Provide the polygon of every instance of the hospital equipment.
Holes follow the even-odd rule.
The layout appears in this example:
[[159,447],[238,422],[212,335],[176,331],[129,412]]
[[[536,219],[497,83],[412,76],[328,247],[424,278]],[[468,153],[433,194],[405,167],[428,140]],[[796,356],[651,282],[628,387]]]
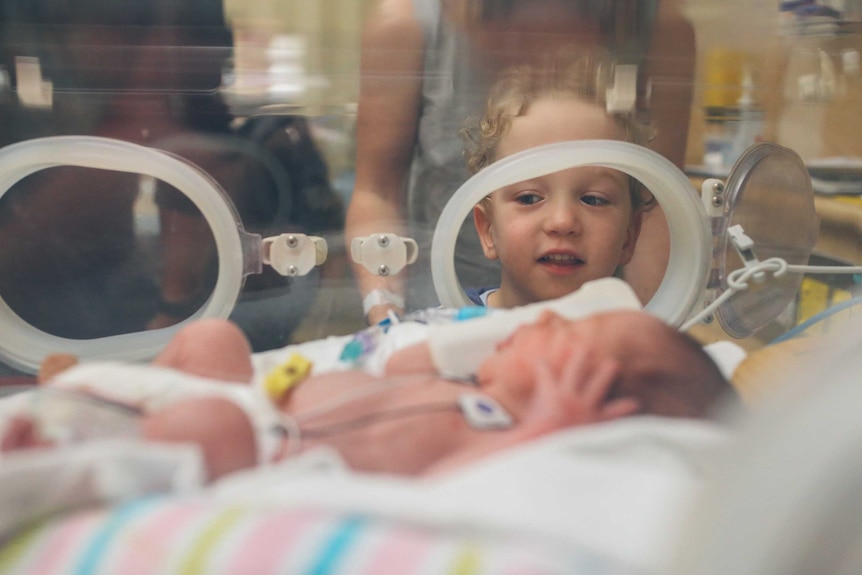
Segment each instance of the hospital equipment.
[[[305,274],[326,260],[327,248],[324,239],[296,233],[263,239],[258,235],[246,232],[231,202],[215,180],[190,163],[163,151],[113,139],[85,136],[60,136],[30,140],[0,149],[0,199],[16,182],[31,174],[54,166],[66,165],[105,169],[149,176],[166,182],[184,193],[194,202],[213,231],[219,260],[218,278],[210,298],[193,317],[227,317],[232,310],[247,274],[260,272],[265,263],[283,275],[293,276]],[[24,321],[0,298],[0,324],[5,335],[0,344],[0,357],[24,369],[35,370],[43,357],[60,349],[82,357],[95,357],[133,360],[153,357],[175,331],[176,327],[90,340],[62,338],[42,331]]]
[[458,283],[452,258],[459,225],[477,202],[493,191],[508,185],[563,169],[591,165],[615,168],[636,178],[653,193],[666,215],[670,232],[670,256],[664,280],[645,309],[685,330],[714,313],[730,336],[747,337],[774,319],[794,298],[803,273],[860,273],[862,267],[805,266],[816,242],[819,227],[809,175],[800,158],[793,151],[770,143],[759,143],[746,150],[732,168],[726,182],[712,178],[704,182],[699,202],[687,177],[663,157],[647,149],[623,142],[605,141],[583,141],[544,145],[508,157],[473,176],[456,192],[442,213],[432,243],[432,268],[436,290],[445,306],[467,305],[469,301]]
[[[455,276],[453,257],[459,224],[481,198],[499,187],[562,169],[586,165],[598,165],[618,169],[638,179],[656,196],[668,220],[671,243],[669,264],[663,282],[646,309],[673,325],[687,327],[715,313],[728,334],[744,338],[775,318],[794,297],[803,272],[853,273],[857,268],[818,268],[804,267],[816,241],[818,228],[810,183],[805,167],[792,151],[770,144],[754,145],[738,160],[725,183],[715,179],[705,181],[699,202],[686,176],[664,158],[644,148],[623,142],[591,141],[547,145],[506,158],[471,178],[456,192],[444,210],[434,234],[431,257],[434,284],[444,306],[459,307],[470,304]],[[29,174],[55,165],[77,165],[143,174],[166,181],[186,193],[201,210],[215,235],[220,264],[218,280],[209,301],[192,317],[228,316],[247,274],[259,272],[266,263],[285,276],[304,275],[327,258],[326,240],[291,232],[266,239],[245,232],[231,204],[214,181],[192,165],[166,153],[120,141],[88,137],[55,137],[20,143],[0,150],[0,198],[12,184]],[[0,321],[9,335],[0,345],[0,352],[11,364],[34,370],[45,355],[61,350],[83,357],[135,359],[151,358],[177,329],[170,328],[94,340],[72,340],[47,334],[24,322],[0,300]],[[414,240],[387,233],[352,240],[351,257],[378,275],[396,274],[416,259],[418,248]]]

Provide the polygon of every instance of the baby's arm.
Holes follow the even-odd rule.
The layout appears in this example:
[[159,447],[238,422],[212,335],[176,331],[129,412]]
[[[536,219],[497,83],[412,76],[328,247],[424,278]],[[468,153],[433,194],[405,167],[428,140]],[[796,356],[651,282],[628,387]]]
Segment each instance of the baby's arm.
[[390,376],[409,375],[424,374],[422,373],[437,374],[437,369],[433,361],[428,343],[423,341],[400,349],[393,353],[386,363],[385,370],[385,375]]
[[535,384],[534,391],[515,428],[502,432],[480,432],[469,446],[442,460],[428,469],[427,476],[458,468],[476,461],[488,455],[526,442],[544,435],[571,427],[611,420],[635,414],[639,409],[639,403],[633,398],[609,398],[609,394],[619,372],[619,366],[612,359],[604,359],[592,370],[587,359],[588,351],[584,348],[577,351],[566,361],[559,375],[554,374],[548,362],[541,360],[535,364]]

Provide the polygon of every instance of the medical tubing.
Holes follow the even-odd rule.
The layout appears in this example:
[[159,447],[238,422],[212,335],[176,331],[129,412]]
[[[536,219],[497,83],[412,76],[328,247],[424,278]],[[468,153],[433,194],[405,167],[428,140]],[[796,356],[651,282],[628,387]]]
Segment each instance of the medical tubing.
[[301,452],[303,436],[301,427],[295,418],[283,413],[279,413],[279,425],[275,431],[286,438],[287,442],[287,448],[283,455],[283,459],[293,455],[297,455]]
[[[244,281],[245,258],[250,251],[247,247],[251,235],[244,232],[230,203],[226,203],[224,193],[212,179],[190,164],[165,152],[114,139],[91,136],[57,136],[26,141],[0,148],[0,198],[18,181],[31,174],[48,168],[60,166],[75,166],[146,175],[159,179],[186,194],[199,209],[213,231],[220,263],[215,287],[208,301],[194,317],[208,316],[227,317],[233,308]],[[188,321],[164,329],[85,340],[57,337],[35,328],[21,318],[0,298],[0,328],[4,334],[0,346],[0,353],[11,365],[34,372],[43,357],[60,349],[83,358],[98,357],[102,359],[139,360],[154,357],[172,335]]]
[[294,416],[294,420],[300,425],[321,416],[331,413],[344,405],[398,388],[424,383],[436,378],[443,379],[436,374],[425,373],[416,375],[391,377],[376,381],[370,382],[355,389],[350,393],[341,394],[326,401],[322,402],[307,410]]
[[321,439],[385,421],[435,413],[454,412],[462,412],[459,403],[455,402],[430,402],[422,404],[396,407],[376,412],[364,414],[345,421],[337,422],[310,429],[306,428],[302,430],[303,436],[308,439]]
[[862,266],[818,266],[796,265],[787,265],[787,271],[814,274],[862,274]]
[[453,259],[459,229],[476,204],[490,193],[505,186],[565,169],[581,166],[601,166],[618,170],[636,178],[654,195],[666,216],[670,235],[670,250],[668,266],[661,285],[645,309],[675,327],[686,319],[697,304],[707,283],[711,261],[711,236],[709,219],[699,197],[686,175],[664,157],[643,147],[625,142],[605,140],[585,140],[549,144],[520,152],[496,162],[474,175],[458,189],[442,211],[432,239],[431,265],[434,286],[442,304],[447,307],[462,307],[470,303],[457,278]]
[[773,345],[793,338],[799,335],[812,326],[844,310],[857,305],[862,305],[862,295],[848,300],[844,301],[816,314],[770,342],[766,345]]

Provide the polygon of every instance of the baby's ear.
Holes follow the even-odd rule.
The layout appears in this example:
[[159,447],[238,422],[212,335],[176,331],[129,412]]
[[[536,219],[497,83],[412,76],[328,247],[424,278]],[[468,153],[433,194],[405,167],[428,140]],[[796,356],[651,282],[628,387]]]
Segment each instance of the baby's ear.
[[44,384],[60,373],[78,364],[78,358],[72,354],[60,353],[55,353],[47,356],[41,362],[37,378],[38,384]]
[[497,260],[498,256],[491,230],[491,225],[492,221],[488,206],[484,201],[475,205],[473,209],[473,214],[474,224],[482,246],[483,252],[486,258],[490,260]]

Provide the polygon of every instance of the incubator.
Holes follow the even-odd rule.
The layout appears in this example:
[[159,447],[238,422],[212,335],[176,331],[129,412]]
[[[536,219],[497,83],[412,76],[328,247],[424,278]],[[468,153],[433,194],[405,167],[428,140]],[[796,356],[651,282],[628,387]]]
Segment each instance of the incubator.
[[[347,470],[324,453],[287,462],[292,487],[285,493],[279,468],[231,479],[201,501],[234,505],[218,528],[229,529],[240,504],[292,512],[311,503],[339,513],[381,515],[459,537],[467,524],[495,544],[497,533],[528,535],[552,546],[561,572],[571,573],[572,553],[592,573],[606,561],[620,572],[668,573],[853,571],[856,566],[853,451],[858,447],[858,326],[862,271],[861,20],[859,2],[647,1],[378,0],[123,2],[9,0],[0,5],[0,395],[29,389],[45,357],[57,353],[73,354],[82,364],[74,385],[150,382],[148,364],[180,330],[203,318],[230,318],[250,341],[256,388],[280,399],[314,370],[382,369],[383,346],[427,341],[435,371],[464,390],[453,406],[473,428],[492,435],[519,424],[476,386],[476,366],[518,322],[534,321],[545,309],[576,319],[585,310],[641,308],[705,343],[731,339],[755,354],[803,334],[822,333],[823,356],[805,350],[793,359],[808,364],[780,398],[741,427],[741,442],[729,443],[729,430],[698,422],[639,418],[606,428],[566,434],[418,488],[376,477],[348,489]],[[616,280],[601,279],[558,299],[500,313],[476,305],[469,291],[500,275],[479,249],[472,214],[488,194],[522,182],[581,168],[620,172],[653,195],[667,224],[667,246],[642,240],[649,250],[667,249],[666,265],[644,299]],[[32,509],[17,505],[38,490],[59,492],[53,475],[69,470],[66,504],[125,502],[124,497],[205,490],[201,456],[193,449],[144,450],[139,443],[140,409],[73,390],[47,388],[29,395],[47,437],[80,447],[0,475],[0,496],[14,512],[0,512],[0,535],[7,537],[31,514],[58,511],[49,497]],[[595,74],[602,111],[643,127],[652,139],[644,145],[609,139],[551,141],[503,157],[470,175],[464,159],[496,74],[535,50],[545,56],[575,37],[615,58]],[[293,419],[272,414],[270,398],[258,423],[265,463],[286,437],[298,452],[303,440],[327,436],[338,425],[318,423],[335,408],[398,386],[420,386],[425,376],[364,387]],[[331,537],[322,573],[349,551],[352,522]],[[402,30],[385,27],[404,14],[378,13],[380,7],[409,6],[416,22]],[[40,551],[16,554],[0,545],[0,567],[39,560]],[[732,70],[714,68],[716,54],[733,54]],[[80,442],[108,434],[117,442],[91,446]],[[469,548],[454,566],[478,566]],[[722,460],[711,456],[729,444],[740,448]],[[39,524],[20,549],[46,536]],[[110,548],[98,532],[92,555]],[[363,31],[385,43],[363,45]],[[350,213],[368,195],[378,201]],[[374,417],[345,423],[373,427]],[[700,502],[683,524],[684,506]],[[379,324],[369,312],[389,310]]]
[[[4,26],[17,32],[8,37],[2,88],[4,116],[12,121],[0,153],[0,207],[5,203],[4,280],[0,293],[1,355],[10,368],[33,372],[46,354],[59,351],[87,358],[142,360],[153,356],[182,323],[206,316],[235,317],[263,351],[301,339],[304,328],[317,337],[360,328],[370,306],[388,302],[405,308],[404,296],[386,288],[362,296],[344,262],[382,279],[412,277],[433,288],[437,302],[453,308],[469,304],[452,257],[463,250],[457,238],[475,203],[501,186],[579,166],[607,166],[631,175],[653,193],[669,222],[669,262],[664,278],[645,308],[683,329],[716,317],[727,335],[746,339],[793,307],[804,272],[850,273],[847,267],[805,268],[819,238],[813,193],[804,161],[789,147],[763,143],[750,148],[725,175],[704,181],[699,195],[688,174],[660,155],[622,142],[577,142],[554,144],[507,158],[469,179],[454,192],[433,229],[399,223],[364,236],[346,238],[342,226],[353,168],[342,161],[358,94],[341,96],[328,89],[345,78],[325,69],[313,34],[254,28],[254,17],[237,11],[233,41],[223,16],[210,9],[176,15],[181,26],[150,25],[141,14],[118,21],[117,30],[132,30],[134,43],[107,36],[102,44],[88,44],[110,16],[79,15],[75,24],[63,25],[10,6]],[[292,163],[316,161],[302,156],[284,162],[282,149],[266,149],[265,130],[282,130],[293,143],[309,138],[331,165],[328,182],[294,196],[304,176],[288,173]],[[608,112],[635,110],[644,97],[637,65],[617,66],[607,96]],[[127,175],[124,185],[109,183],[116,191],[77,195],[78,175],[69,169]],[[247,199],[263,177],[275,182],[276,203]],[[107,122],[126,121],[131,130],[109,138],[99,126],[101,113]],[[688,7],[696,28],[708,21],[697,2]],[[140,65],[124,79],[111,76],[110,66]],[[754,97],[750,64],[741,89],[750,103]],[[310,131],[279,120],[306,115]],[[249,290],[266,270],[270,289]],[[96,55],[116,51],[114,59],[96,64]],[[217,118],[226,128],[195,128]],[[669,79],[654,76],[648,79],[660,90]],[[260,218],[261,209],[274,210],[279,217]],[[187,199],[167,199],[166,187]],[[80,111],[79,128],[67,117]],[[165,125],[185,116],[179,129]],[[38,190],[43,180],[54,190]],[[155,110],[166,103],[168,115]]]

